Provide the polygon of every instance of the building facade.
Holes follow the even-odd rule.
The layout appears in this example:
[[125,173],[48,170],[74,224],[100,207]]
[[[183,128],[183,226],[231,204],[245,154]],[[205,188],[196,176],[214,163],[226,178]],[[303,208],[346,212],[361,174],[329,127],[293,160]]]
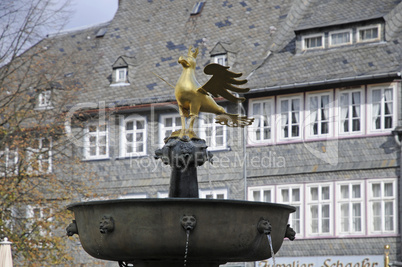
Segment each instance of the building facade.
[[[64,60],[67,51],[87,59],[88,69],[75,73],[73,63],[63,74],[79,78],[83,85],[77,99],[66,106],[66,120],[73,122],[67,132],[86,166],[96,172],[98,184],[92,186],[105,198],[167,197],[171,169],[154,159],[154,151],[164,145],[163,139],[182,126],[172,87],[183,70],[176,60],[192,46],[199,48],[196,75],[201,84],[210,79],[201,71],[207,64],[214,62],[229,66],[233,71],[242,72],[250,91],[244,95],[246,102],[234,105],[218,97],[217,102],[231,113],[239,112],[255,119],[254,124],[246,128],[232,128],[214,123],[214,115],[200,114],[195,126],[198,136],[205,139],[214,157],[214,165],[206,164],[199,168],[200,197],[275,202],[296,206],[297,211],[291,215],[290,223],[297,233],[295,242],[285,241],[275,260],[278,264],[294,266],[383,266],[384,245],[390,245],[389,255],[393,263],[402,261],[401,246],[401,172],[401,117],[402,2],[393,0],[322,1],[316,0],[228,1],[191,1],[121,0],[114,20],[104,24],[51,36],[36,46],[42,46],[51,41],[50,50]],[[45,111],[55,93],[50,90],[38,95],[38,104]],[[272,266],[272,261],[252,263],[239,263],[235,266]],[[84,127],[75,127],[73,121],[79,118]],[[88,261],[84,256],[82,264]]]

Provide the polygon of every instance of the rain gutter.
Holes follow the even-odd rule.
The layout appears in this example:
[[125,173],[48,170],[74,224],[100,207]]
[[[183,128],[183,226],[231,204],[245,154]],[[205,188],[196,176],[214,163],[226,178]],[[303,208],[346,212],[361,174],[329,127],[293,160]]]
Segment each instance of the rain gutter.
[[386,73],[356,76],[347,77],[317,81],[299,83],[295,83],[291,84],[275,86],[260,88],[250,90],[247,94],[257,93],[262,92],[268,92],[281,90],[285,90],[296,89],[315,86],[331,85],[335,84],[344,83],[358,82],[360,81],[376,79],[393,78],[401,77],[401,72],[390,72]]

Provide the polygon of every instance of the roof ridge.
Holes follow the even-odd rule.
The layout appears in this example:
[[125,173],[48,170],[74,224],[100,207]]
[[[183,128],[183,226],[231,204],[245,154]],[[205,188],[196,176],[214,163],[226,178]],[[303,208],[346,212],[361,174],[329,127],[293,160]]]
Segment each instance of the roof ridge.
[[285,19],[281,24],[272,44],[269,50],[275,52],[280,51],[289,41],[294,34],[294,32],[297,26],[308,11],[309,10],[309,6],[313,4],[319,0],[296,0],[291,7],[288,14]]
[[402,30],[402,0],[396,7],[387,14],[384,18],[386,22],[385,29],[385,37],[387,41],[391,40],[399,36],[396,35]]

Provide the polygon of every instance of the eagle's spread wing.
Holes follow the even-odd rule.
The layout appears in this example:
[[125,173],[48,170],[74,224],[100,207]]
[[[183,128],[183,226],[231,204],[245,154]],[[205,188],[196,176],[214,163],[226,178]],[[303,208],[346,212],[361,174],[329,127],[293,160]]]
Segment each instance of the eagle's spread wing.
[[245,93],[249,91],[249,88],[239,88],[232,85],[241,85],[247,83],[247,80],[240,80],[234,79],[241,76],[241,73],[236,73],[229,71],[229,67],[228,67],[213,63],[208,65],[204,69],[204,73],[209,75],[213,75],[208,82],[204,84],[201,88],[210,93],[215,97],[221,96],[230,101],[235,103],[241,101],[241,102],[246,99],[242,97],[237,97],[228,90],[238,93]]

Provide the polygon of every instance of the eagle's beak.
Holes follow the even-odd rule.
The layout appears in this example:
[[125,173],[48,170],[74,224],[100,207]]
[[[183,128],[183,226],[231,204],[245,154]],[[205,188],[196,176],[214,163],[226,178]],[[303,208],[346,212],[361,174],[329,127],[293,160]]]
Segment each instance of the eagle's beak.
[[190,65],[186,59],[184,57],[180,56],[178,62],[179,63],[184,67],[189,67]]

